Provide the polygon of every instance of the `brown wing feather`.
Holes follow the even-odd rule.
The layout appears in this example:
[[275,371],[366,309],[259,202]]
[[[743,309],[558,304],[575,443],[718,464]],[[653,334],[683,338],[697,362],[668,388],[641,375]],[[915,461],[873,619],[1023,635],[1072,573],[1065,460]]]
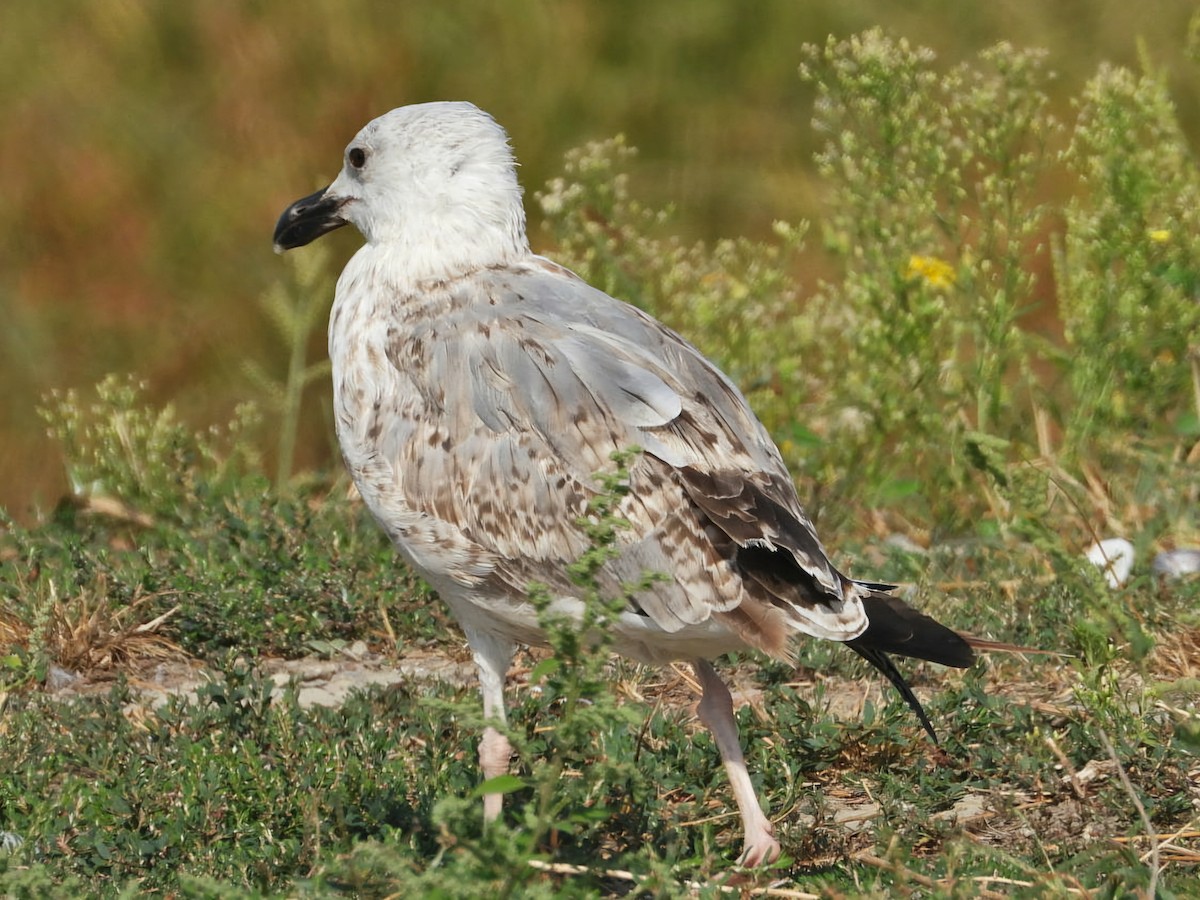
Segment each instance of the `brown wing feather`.
[[[411,508],[428,513],[480,548],[494,575],[519,592],[532,580],[547,581],[587,545],[577,521],[596,489],[592,474],[608,467],[610,453],[638,444],[646,454],[634,467],[631,497],[619,511],[632,526],[619,536],[624,556],[609,569],[633,581],[644,571],[667,571],[673,580],[655,586],[638,605],[667,631],[699,622],[755,597],[762,608],[744,620],[776,623],[771,635],[787,631],[767,609],[775,606],[792,627],[835,640],[857,634],[865,624],[859,602],[825,556],[772,442],[736,388],[690,344],[645,314],[561,273],[509,271],[426,295],[421,308],[393,329],[386,355],[413,384],[409,409],[381,411],[379,448],[403,476],[400,487]],[[781,581],[757,566],[760,547],[777,554],[791,572]],[[779,639],[764,636],[757,644],[779,653]]]

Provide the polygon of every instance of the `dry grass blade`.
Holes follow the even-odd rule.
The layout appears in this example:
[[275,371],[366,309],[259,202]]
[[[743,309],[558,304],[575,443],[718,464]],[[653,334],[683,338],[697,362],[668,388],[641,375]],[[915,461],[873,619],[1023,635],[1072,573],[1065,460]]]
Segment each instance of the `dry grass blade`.
[[1151,659],[1151,663],[1155,673],[1171,679],[1200,678],[1200,628],[1192,627],[1183,627],[1156,635],[1156,643]]
[[1078,799],[1085,800],[1087,795],[1084,789],[1084,782],[1080,779],[1079,774],[1068,758],[1057,745],[1052,736],[1047,735],[1044,740],[1045,745],[1049,748],[1067,773],[1064,781],[1072,790]]
[[1189,850],[1184,848],[1170,847],[1160,847],[1160,863],[1170,862],[1179,863],[1186,865],[1195,865],[1200,864],[1200,851]]
[[[1200,830],[1187,828],[1171,833],[1161,833],[1153,835],[1154,838],[1165,843],[1179,839],[1200,837]],[[1140,835],[1120,836],[1115,836],[1111,838],[1114,842],[1121,843],[1131,843],[1144,840],[1148,840],[1153,836],[1146,834],[1138,834]]]
[[0,648],[6,648],[27,643],[29,635],[29,627],[14,614],[0,608]]
[[104,583],[70,597],[60,598],[52,586],[45,610],[45,620],[37,625],[26,622],[9,612],[0,614],[0,648],[40,646],[47,659],[66,670],[79,673],[87,673],[130,663],[184,658],[188,655],[171,639],[160,633],[160,629],[181,607],[176,606],[145,622],[137,621],[137,614],[150,600],[165,596],[161,594],[140,595],[127,605],[118,605],[108,596]]
[[1153,852],[1154,844],[1158,847],[1160,862],[1172,862],[1190,865],[1200,864],[1200,850],[1175,846],[1174,842],[1178,840],[1200,838],[1200,830],[1194,829],[1194,820],[1173,833],[1143,834],[1127,836],[1119,836],[1111,838],[1115,843],[1130,844],[1150,840],[1152,848],[1141,855],[1138,860],[1145,864]]
[[[961,879],[953,878],[935,879],[913,871],[902,864],[881,858],[865,851],[854,855],[854,860],[892,873],[926,888],[953,892],[955,888],[967,882],[974,886],[971,895],[992,900],[1002,900],[1009,895],[990,890],[985,886],[995,884],[1026,889],[1040,886],[1038,881],[1023,881],[996,876],[977,876]],[[1082,887],[1068,887],[1057,883],[1056,888],[1072,896],[1091,897],[1090,892]]]
[[116,608],[104,594],[99,592],[91,597],[85,595],[56,604],[51,612],[47,645],[60,665],[72,671],[86,672],[135,661],[176,659],[187,655],[175,642],[154,630],[162,625],[179,607],[174,608],[148,623],[135,623],[133,614],[151,595],[140,597],[129,606]]
[[[694,895],[716,888],[720,893],[742,896],[777,898],[781,900],[819,900],[824,895],[773,885],[751,888],[743,886],[703,884],[698,882],[687,881],[684,886]],[[631,871],[610,869],[594,869],[581,865],[546,862],[535,858],[527,861],[529,867],[550,875],[565,877],[584,875],[596,876],[615,881],[637,884],[644,880]]]
[[1151,849],[1140,859],[1144,864],[1148,857],[1150,864],[1150,879],[1145,892],[1146,900],[1153,900],[1157,895],[1157,885],[1162,866],[1159,840],[1145,807],[1133,786],[1105,730],[1102,728],[1097,731],[1101,742],[1114,764],[1122,785],[1134,806],[1143,825],[1147,836],[1151,843]]
[[[854,855],[854,860],[894,874],[898,877],[930,889],[952,889],[958,880],[953,878],[937,879],[915,872],[900,863],[887,860],[866,851]],[[980,886],[975,895],[990,900],[1001,900],[1005,895],[992,891]]]

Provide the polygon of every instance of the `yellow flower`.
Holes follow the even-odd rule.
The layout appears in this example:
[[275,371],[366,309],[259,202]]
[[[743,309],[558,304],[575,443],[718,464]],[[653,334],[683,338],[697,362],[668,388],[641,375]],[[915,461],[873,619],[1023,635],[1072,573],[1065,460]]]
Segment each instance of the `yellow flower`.
[[905,279],[912,280],[921,279],[932,288],[939,289],[945,289],[953,286],[956,280],[955,271],[951,265],[938,257],[911,255],[905,273]]
[[1147,235],[1152,242],[1157,243],[1164,243],[1169,242],[1172,236],[1171,232],[1166,229],[1153,229],[1148,231]]

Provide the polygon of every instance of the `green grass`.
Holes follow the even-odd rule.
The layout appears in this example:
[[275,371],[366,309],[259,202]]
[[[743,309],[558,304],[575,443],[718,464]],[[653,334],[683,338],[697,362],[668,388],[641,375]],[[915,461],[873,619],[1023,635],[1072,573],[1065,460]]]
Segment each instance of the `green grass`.
[[[89,892],[166,891],[182,896],[278,895],[585,896],[632,890],[674,896],[687,880],[715,886],[730,878],[738,831],[716,749],[680,706],[687,693],[657,671],[629,666],[584,671],[593,703],[567,710],[562,687],[520,685],[511,692],[512,731],[522,756],[501,830],[481,833],[474,744],[482,723],[475,691],[423,684],[355,694],[341,709],[299,709],[294,692],[270,702],[271,684],[230,653],[303,655],[306,641],[366,639],[390,656],[415,643],[460,655],[459,640],[432,598],[408,591],[356,505],[331,495],[319,522],[289,515],[284,502],[248,513],[247,531],[260,536],[264,563],[252,566],[232,553],[207,587],[161,601],[190,608],[167,633],[214,669],[214,681],[194,699],[143,710],[128,683],[73,700],[38,690],[36,670],[22,667],[37,638],[16,647],[1,728],[0,828],[23,836],[24,846],[0,860],[0,885],[15,896],[57,896],[75,880]],[[1076,797],[1062,776],[1108,758],[1103,728],[1158,833],[1195,825],[1195,692],[1163,654],[1134,659],[1094,581],[1086,576],[1045,585],[1031,549],[978,545],[926,561],[918,602],[957,625],[1075,654],[1073,661],[993,658],[965,676],[908,665],[946,742],[944,755],[931,751],[905,707],[884,691],[856,717],[834,718],[825,703],[878,681],[841,648],[815,640],[801,646],[798,670],[748,657],[737,661],[738,679],[758,685],[762,697],[738,714],[757,788],[777,815],[787,860],[768,875],[801,890],[885,894],[934,882],[934,896],[973,895],[983,876],[1029,883],[1031,896],[1081,886],[1116,896],[1144,889],[1151,873],[1136,857],[1150,847],[1134,804],[1113,771]],[[192,524],[157,524],[139,534],[138,549],[120,549],[129,526],[106,519],[76,517],[6,538],[5,589],[21,619],[39,587],[70,573],[53,602],[67,612],[103,585],[116,607],[125,588],[194,578],[230,550],[160,552],[154,547],[205,545]],[[1165,596],[1147,579],[1125,591],[1119,609],[1147,610],[1132,625],[1174,649],[1182,632],[1196,641],[1197,584]],[[322,569],[311,554],[292,561],[293,578],[283,586],[270,547],[305,535],[312,555],[321,535],[354,535],[343,555]],[[991,813],[985,824],[961,828],[937,816],[966,795],[982,795]],[[863,830],[849,834],[833,822],[837,805],[868,802],[880,808]],[[936,582],[1016,582],[1015,593],[984,583],[951,606]],[[201,601],[220,579],[242,599],[240,609],[213,609]],[[1160,884],[1183,894],[1194,873],[1174,862]],[[159,657],[140,663],[135,645],[121,668],[146,678]],[[265,640],[262,623],[277,605],[294,612]],[[530,859],[583,868],[557,876],[529,866]],[[354,599],[342,616],[326,609],[331,595]],[[647,699],[616,701],[612,681]],[[1096,618],[1109,639],[1099,643],[1083,624]],[[382,639],[384,609],[401,646]],[[634,884],[606,874],[612,869],[634,873]],[[1125,835],[1135,840],[1125,848],[1104,840]],[[813,673],[823,688],[806,687],[804,673]]]
[[[617,702],[610,691],[594,694],[596,705],[565,711],[557,691],[516,689],[511,726],[522,756],[501,830],[481,834],[474,745],[481,722],[475,692],[422,684],[358,693],[339,709],[300,709],[292,692],[270,701],[273,683],[219,654],[208,657],[216,678],[197,698],[143,711],[127,683],[88,697],[69,700],[26,688],[10,692],[3,720],[2,828],[22,835],[25,845],[0,862],[0,886],[20,897],[23,884],[42,883],[30,896],[52,896],[74,877],[91,892],[180,891],[186,896],[245,894],[385,896],[413,891],[432,896],[599,894],[635,887],[605,872],[629,870],[644,892],[673,895],[686,880],[716,885],[730,879],[738,831],[716,750],[679,707],[679,687],[657,705],[661,674],[627,666],[588,677],[632,686],[652,699]],[[744,659],[737,669],[761,687],[760,713],[744,707],[738,718],[758,788],[778,816],[787,860],[768,875],[801,890],[886,893],[935,881],[934,895],[973,895],[977,877],[1004,877],[1031,884],[1036,895],[1077,885],[1122,895],[1145,888],[1151,873],[1135,856],[1149,847],[1132,799],[1113,772],[1076,797],[1062,776],[1108,756],[1100,732],[1106,733],[1158,833],[1194,826],[1194,721],[1156,710],[1152,697],[1169,695],[1168,675],[1120,659],[1086,659],[1087,649],[1044,617],[1042,628],[1022,638],[1080,654],[1078,662],[995,660],[964,677],[926,671],[916,679],[946,740],[945,754],[932,753],[905,708],[889,694],[865,708],[861,720],[836,720],[822,708],[830,693],[851,690],[841,679],[874,678],[837,647],[813,642],[801,649],[800,668],[831,680],[823,692],[798,687],[791,668]],[[863,830],[849,834],[834,824],[830,796],[854,806],[872,800],[880,808]],[[991,814],[985,823],[963,828],[937,816],[967,795],[982,795]],[[1000,633],[1019,631],[1017,611],[1038,599],[1027,585],[995,626]],[[1054,589],[1061,619],[1091,604],[1085,590]],[[953,621],[967,629],[996,619],[981,591],[980,612],[959,607]],[[1195,873],[1175,863],[1162,876],[1163,887],[1183,892]],[[556,877],[529,866],[532,859],[584,869]],[[1130,592],[1130,602],[1149,602],[1155,591],[1150,584]],[[1181,612],[1197,600],[1195,590],[1178,601]],[[1173,728],[1191,722],[1191,744]],[[1104,841],[1129,835],[1129,849]],[[370,624],[351,634],[372,635]]]
[[[523,656],[510,689],[510,737],[520,752],[500,826],[483,831],[475,746],[483,722],[475,690],[417,680],[357,693],[338,709],[304,708],[257,668],[265,659],[326,656],[361,640],[393,664],[415,651],[462,660],[462,639],[441,604],[403,568],[340,474],[289,474],[308,382],[318,265],[300,269],[264,302],[283,337],[279,367],[255,369],[264,408],[240,407],[227,427],[197,429],[129,378],[47,396],[42,409],[74,493],[35,525],[0,524],[0,830],[22,841],[0,852],[0,893],[13,896],[673,896],[769,885],[829,896],[1197,896],[1200,581],[1155,582],[1144,561],[1154,550],[1200,542],[1197,466],[1197,176],[1162,78],[1106,67],[1087,84],[1069,121],[1045,101],[1048,65],[1039,55],[999,47],[959,66],[940,66],[917,46],[875,32],[803,50],[804,75],[816,93],[830,209],[811,226],[777,224],[773,239],[699,243],[666,235],[668,216],[638,198],[626,173],[631,151],[619,140],[581,147],[535,197],[561,257],[593,282],[643,305],[693,339],[742,384],[783,449],[838,561],[859,577],[906,583],[917,605],[961,630],[1061,652],[1065,657],[990,657],[965,674],[905,663],[946,744],[931,748],[907,710],[850,652],[824,641],[800,644],[796,667],[738,654],[725,666],[750,702],[737,712],[751,772],[777,823],[785,858],[766,874],[737,871],[738,825],[715,746],[686,710],[692,696],[682,677],[585,653],[573,631],[547,618],[553,651]],[[1143,553],[1130,585],[1112,592],[1081,557],[1094,537],[1120,533]],[[151,709],[138,687],[172,660],[198,661],[212,677],[196,694]],[[616,525],[601,511],[592,552],[574,569],[599,623],[611,612],[588,585]],[[792,273],[806,234],[824,243],[832,268],[813,294]],[[1041,333],[1029,312],[1050,289],[1066,327],[1063,336]],[[1034,188],[1051,168],[1068,174],[1069,195],[1053,201]],[[274,421],[275,465],[264,461],[258,422]],[[54,691],[63,670],[86,675],[87,691]]]

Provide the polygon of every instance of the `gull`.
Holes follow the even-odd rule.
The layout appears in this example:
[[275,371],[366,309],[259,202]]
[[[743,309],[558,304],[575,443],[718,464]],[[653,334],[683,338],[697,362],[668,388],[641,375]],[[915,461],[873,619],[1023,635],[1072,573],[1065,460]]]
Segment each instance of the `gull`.
[[[428,581],[459,622],[478,666],[485,719],[505,727],[504,682],[517,645],[545,645],[529,585],[546,585],[557,613],[579,620],[583,606],[566,568],[589,547],[582,519],[614,452],[641,448],[629,464],[628,491],[614,512],[629,524],[617,532],[616,553],[597,575],[600,588],[615,597],[629,584],[642,584],[609,627],[614,651],[647,664],[690,661],[702,690],[697,716],[714,735],[744,828],[743,866],[773,863],[781,853],[773,825],[757,799],[739,743],[730,693],[709,660],[733,650],[754,649],[786,661],[800,636],[843,642],[886,675],[937,741],[926,714],[888,655],[893,653],[958,667],[971,665],[975,648],[1001,647],[953,631],[907,605],[884,585],[852,580],[834,567],[802,506],[780,453],[737,386],[687,341],[641,310],[595,289],[566,268],[530,251],[515,160],[505,130],[470,102],[436,102],[396,108],[367,124],[348,144],[337,180],[285,209],[273,234],[276,252],[300,247],[350,222],[365,239],[338,279],[329,324],[336,429],[344,460],[364,501],[406,563]],[[486,726],[478,756],[485,779],[507,772],[513,751],[500,728]],[[500,815],[503,796],[484,795],[485,823]]]

